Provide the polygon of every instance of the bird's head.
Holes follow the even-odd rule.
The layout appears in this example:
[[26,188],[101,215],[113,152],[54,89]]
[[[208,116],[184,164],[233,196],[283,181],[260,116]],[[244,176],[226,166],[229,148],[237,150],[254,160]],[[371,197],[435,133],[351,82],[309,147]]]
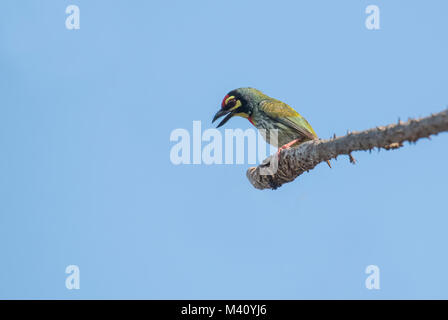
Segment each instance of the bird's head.
[[218,119],[226,115],[226,117],[217,125],[217,129],[218,128],[225,124],[228,120],[234,116],[239,116],[245,118],[249,118],[253,111],[254,106],[258,101],[260,97],[265,96],[261,92],[255,89],[251,88],[240,88],[231,91],[225,96],[221,104],[221,108],[215,115],[213,119],[212,123]]

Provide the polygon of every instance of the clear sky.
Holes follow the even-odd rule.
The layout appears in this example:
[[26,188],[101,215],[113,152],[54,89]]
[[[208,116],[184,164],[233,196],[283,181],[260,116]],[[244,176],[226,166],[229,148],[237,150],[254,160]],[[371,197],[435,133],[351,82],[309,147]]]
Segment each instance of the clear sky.
[[[40,298],[251,299],[352,298],[360,299],[419,298],[448,298],[448,234],[447,183],[448,133],[397,150],[354,154],[359,163],[354,166],[341,156],[331,170],[324,164],[275,191],[254,189],[244,175],[249,165],[173,165],[170,160],[170,134],[176,127],[191,130],[193,120],[202,121],[202,129],[212,128],[211,120],[228,90],[249,85],[290,104],[307,118],[321,138],[345,134],[347,130],[360,130],[441,111],[448,105],[448,46],[447,1],[315,1],[220,1],[2,0],[0,10],[0,298]],[[380,8],[380,30],[365,29],[365,8],[372,3]],[[380,290],[365,289],[365,267],[376,264],[380,269]],[[65,29],[66,7],[72,3],[80,7],[80,30]],[[69,264],[80,267],[80,290],[67,290],[65,269]],[[225,128],[250,128],[250,122],[242,118],[229,120]]]

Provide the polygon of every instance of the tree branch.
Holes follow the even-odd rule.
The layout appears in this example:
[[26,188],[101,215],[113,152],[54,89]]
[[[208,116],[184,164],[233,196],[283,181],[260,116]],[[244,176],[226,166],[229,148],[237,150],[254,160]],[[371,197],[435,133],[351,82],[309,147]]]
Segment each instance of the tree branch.
[[273,154],[265,160],[257,167],[248,168],[246,175],[254,187],[258,189],[276,189],[285,183],[290,182],[303,173],[312,169],[321,162],[337,158],[338,155],[349,155],[350,161],[354,163],[354,159],[351,155],[352,151],[369,150],[376,148],[382,148],[387,150],[400,148],[405,141],[414,142],[422,138],[426,138],[444,131],[448,131],[448,109],[439,113],[426,117],[418,119],[411,119],[404,123],[400,121],[396,124],[379,127],[359,132],[353,132],[341,137],[334,136],[331,140],[315,140],[306,142],[295,148],[288,149],[281,151],[278,161],[278,167],[276,171],[270,169],[277,154]]

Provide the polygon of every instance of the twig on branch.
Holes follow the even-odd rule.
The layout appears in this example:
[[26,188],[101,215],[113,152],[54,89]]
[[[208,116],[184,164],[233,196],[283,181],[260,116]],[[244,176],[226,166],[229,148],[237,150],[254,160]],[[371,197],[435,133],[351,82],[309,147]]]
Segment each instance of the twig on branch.
[[411,119],[406,122],[398,121],[398,123],[358,132],[351,132],[344,136],[338,137],[334,136],[331,140],[315,140],[306,142],[295,148],[288,149],[281,151],[278,163],[278,169],[270,174],[265,174],[266,169],[270,166],[276,154],[269,156],[260,166],[249,168],[247,172],[247,177],[254,187],[258,189],[276,189],[285,183],[290,182],[303,173],[313,169],[319,163],[335,158],[339,155],[349,155],[350,162],[354,163],[354,159],[351,155],[352,151],[371,150],[374,148],[390,150],[402,147],[404,141],[414,142],[422,138],[426,138],[444,131],[448,131],[448,110],[426,117],[418,119]]

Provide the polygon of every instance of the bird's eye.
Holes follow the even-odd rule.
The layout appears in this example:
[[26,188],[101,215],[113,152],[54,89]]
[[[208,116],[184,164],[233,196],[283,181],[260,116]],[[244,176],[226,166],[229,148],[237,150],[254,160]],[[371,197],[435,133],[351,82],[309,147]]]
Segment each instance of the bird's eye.
[[232,99],[228,101],[226,105],[227,108],[231,108],[235,106],[237,101],[236,99]]

